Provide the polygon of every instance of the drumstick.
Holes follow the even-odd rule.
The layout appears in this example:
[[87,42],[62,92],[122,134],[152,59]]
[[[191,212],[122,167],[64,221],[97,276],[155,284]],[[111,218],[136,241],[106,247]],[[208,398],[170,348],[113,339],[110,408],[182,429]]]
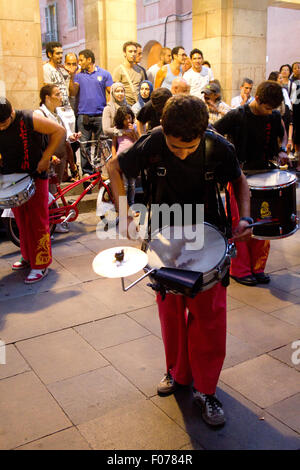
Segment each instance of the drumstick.
[[265,224],[274,223],[279,222],[279,219],[271,218],[265,218],[265,219],[258,221],[254,223],[248,225],[246,228],[249,228]]

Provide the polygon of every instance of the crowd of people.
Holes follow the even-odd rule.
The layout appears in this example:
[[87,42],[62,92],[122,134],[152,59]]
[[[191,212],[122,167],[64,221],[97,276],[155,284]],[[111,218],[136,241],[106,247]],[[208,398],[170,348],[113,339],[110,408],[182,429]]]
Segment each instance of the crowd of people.
[[[268,80],[256,85],[256,93],[252,95],[253,79],[246,77],[241,82],[239,95],[233,98],[230,105],[223,101],[221,84],[214,76],[208,62],[205,66],[202,51],[196,48],[187,55],[184,47],[162,48],[159,61],[146,70],[140,65],[142,46],[133,41],[123,44],[123,61],[112,73],[96,65],[94,53],[88,49],[66,55],[64,65],[62,45],[56,42],[48,43],[46,49],[48,61],[43,65],[45,83],[40,92],[40,108],[32,112],[14,110],[7,98],[0,99],[0,149],[3,173],[27,171],[35,177],[36,193],[26,204],[13,209],[20,231],[22,258],[13,265],[14,271],[31,267],[26,283],[38,282],[46,276],[51,260],[51,243],[49,233],[47,172],[54,154],[57,158],[56,170],[61,181],[78,177],[79,166],[83,176],[92,174],[93,170],[86,152],[81,152],[80,166],[75,160],[79,137],[84,141],[98,138],[102,133],[112,139],[112,158],[107,167],[117,210],[120,196],[127,196],[128,207],[134,203],[135,179],[141,174],[148,175],[148,197],[151,204],[181,204],[184,215],[185,204],[203,204],[205,221],[213,225],[236,243],[237,255],[231,262],[230,276],[245,286],[270,283],[270,278],[265,269],[270,247],[270,241],[252,239],[249,189],[245,173],[252,170],[263,171],[274,168],[274,158],[281,165],[289,163],[289,152],[299,157],[300,62],[283,66],[271,74]],[[192,384],[195,402],[201,407],[203,419],[213,427],[225,424],[225,412],[215,393],[225,355],[226,333],[226,288],[229,282],[229,272],[216,285],[192,298],[161,289],[156,294],[166,358],[166,372],[157,389],[160,395],[172,394],[178,387]],[[226,211],[220,208],[220,186],[226,189]],[[128,211],[126,223],[131,225],[135,215]]]

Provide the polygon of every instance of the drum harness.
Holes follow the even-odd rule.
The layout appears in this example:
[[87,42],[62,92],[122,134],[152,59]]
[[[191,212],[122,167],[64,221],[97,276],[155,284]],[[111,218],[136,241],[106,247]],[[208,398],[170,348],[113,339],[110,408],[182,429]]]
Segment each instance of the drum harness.
[[[214,169],[208,167],[208,162],[213,162],[213,154],[212,143],[208,136],[219,135],[214,129],[207,129],[204,135],[203,154],[201,161],[202,184],[204,185],[204,200],[209,196],[209,187],[213,187],[215,191],[218,216],[220,221],[219,228],[227,239],[232,238],[232,221],[230,205],[230,198],[228,190],[225,185],[225,193],[227,216],[224,207],[219,186]],[[144,202],[147,207],[148,214],[147,238],[143,241],[141,249],[145,252],[147,245],[151,239],[151,204],[160,202],[163,194],[163,190],[166,185],[165,177],[168,172],[163,159],[159,155],[155,155],[150,158],[150,164],[146,170],[146,174],[142,171],[142,182],[145,194],[144,198]],[[163,301],[168,290],[161,283],[157,281],[147,285],[161,294]],[[229,268],[221,282],[226,288],[229,284]]]

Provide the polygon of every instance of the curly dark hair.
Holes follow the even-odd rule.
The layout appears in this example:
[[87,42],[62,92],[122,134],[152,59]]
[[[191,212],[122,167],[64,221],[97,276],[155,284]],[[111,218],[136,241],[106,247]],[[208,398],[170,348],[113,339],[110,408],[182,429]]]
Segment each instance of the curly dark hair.
[[12,112],[12,106],[10,102],[4,97],[0,96],[0,122],[3,122],[7,120],[10,116]]
[[268,80],[259,84],[256,91],[256,96],[258,99],[260,104],[266,104],[270,106],[274,109],[278,107],[281,103],[283,99],[282,89],[281,85],[272,80]]
[[124,121],[125,119],[128,114],[131,115],[132,119],[133,122],[135,118],[135,116],[132,110],[129,106],[120,106],[117,111],[114,118],[114,124],[117,129],[123,129],[124,127]]
[[164,134],[179,138],[185,142],[189,142],[199,137],[202,137],[208,125],[208,112],[205,104],[202,100],[195,96],[178,94],[169,99],[164,107],[161,122]]
[[54,49],[59,47],[60,49],[62,46],[61,42],[53,41],[52,42],[48,42],[46,45],[46,55],[49,59],[50,58],[49,53],[52,55],[54,53]]

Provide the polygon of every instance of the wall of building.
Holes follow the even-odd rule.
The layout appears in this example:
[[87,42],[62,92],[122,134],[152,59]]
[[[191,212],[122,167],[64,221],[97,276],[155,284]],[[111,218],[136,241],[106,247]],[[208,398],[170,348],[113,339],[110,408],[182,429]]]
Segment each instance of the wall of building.
[[44,45],[45,39],[45,34],[47,30],[46,25],[45,12],[45,8],[56,3],[57,7],[58,29],[58,40],[62,43],[64,53],[73,52],[77,53],[85,48],[85,36],[84,13],[84,0],[76,0],[76,9],[77,25],[73,27],[69,25],[69,18],[67,0],[57,0],[56,2],[53,0],[39,0],[40,7],[41,25],[41,29],[43,41],[43,60],[47,60],[46,58]]
[[268,14],[267,37],[267,53],[266,74],[267,78],[271,71],[279,70],[280,66],[287,63],[291,64],[295,61],[300,61],[300,52],[299,48],[300,40],[300,10],[274,7],[268,7]]

